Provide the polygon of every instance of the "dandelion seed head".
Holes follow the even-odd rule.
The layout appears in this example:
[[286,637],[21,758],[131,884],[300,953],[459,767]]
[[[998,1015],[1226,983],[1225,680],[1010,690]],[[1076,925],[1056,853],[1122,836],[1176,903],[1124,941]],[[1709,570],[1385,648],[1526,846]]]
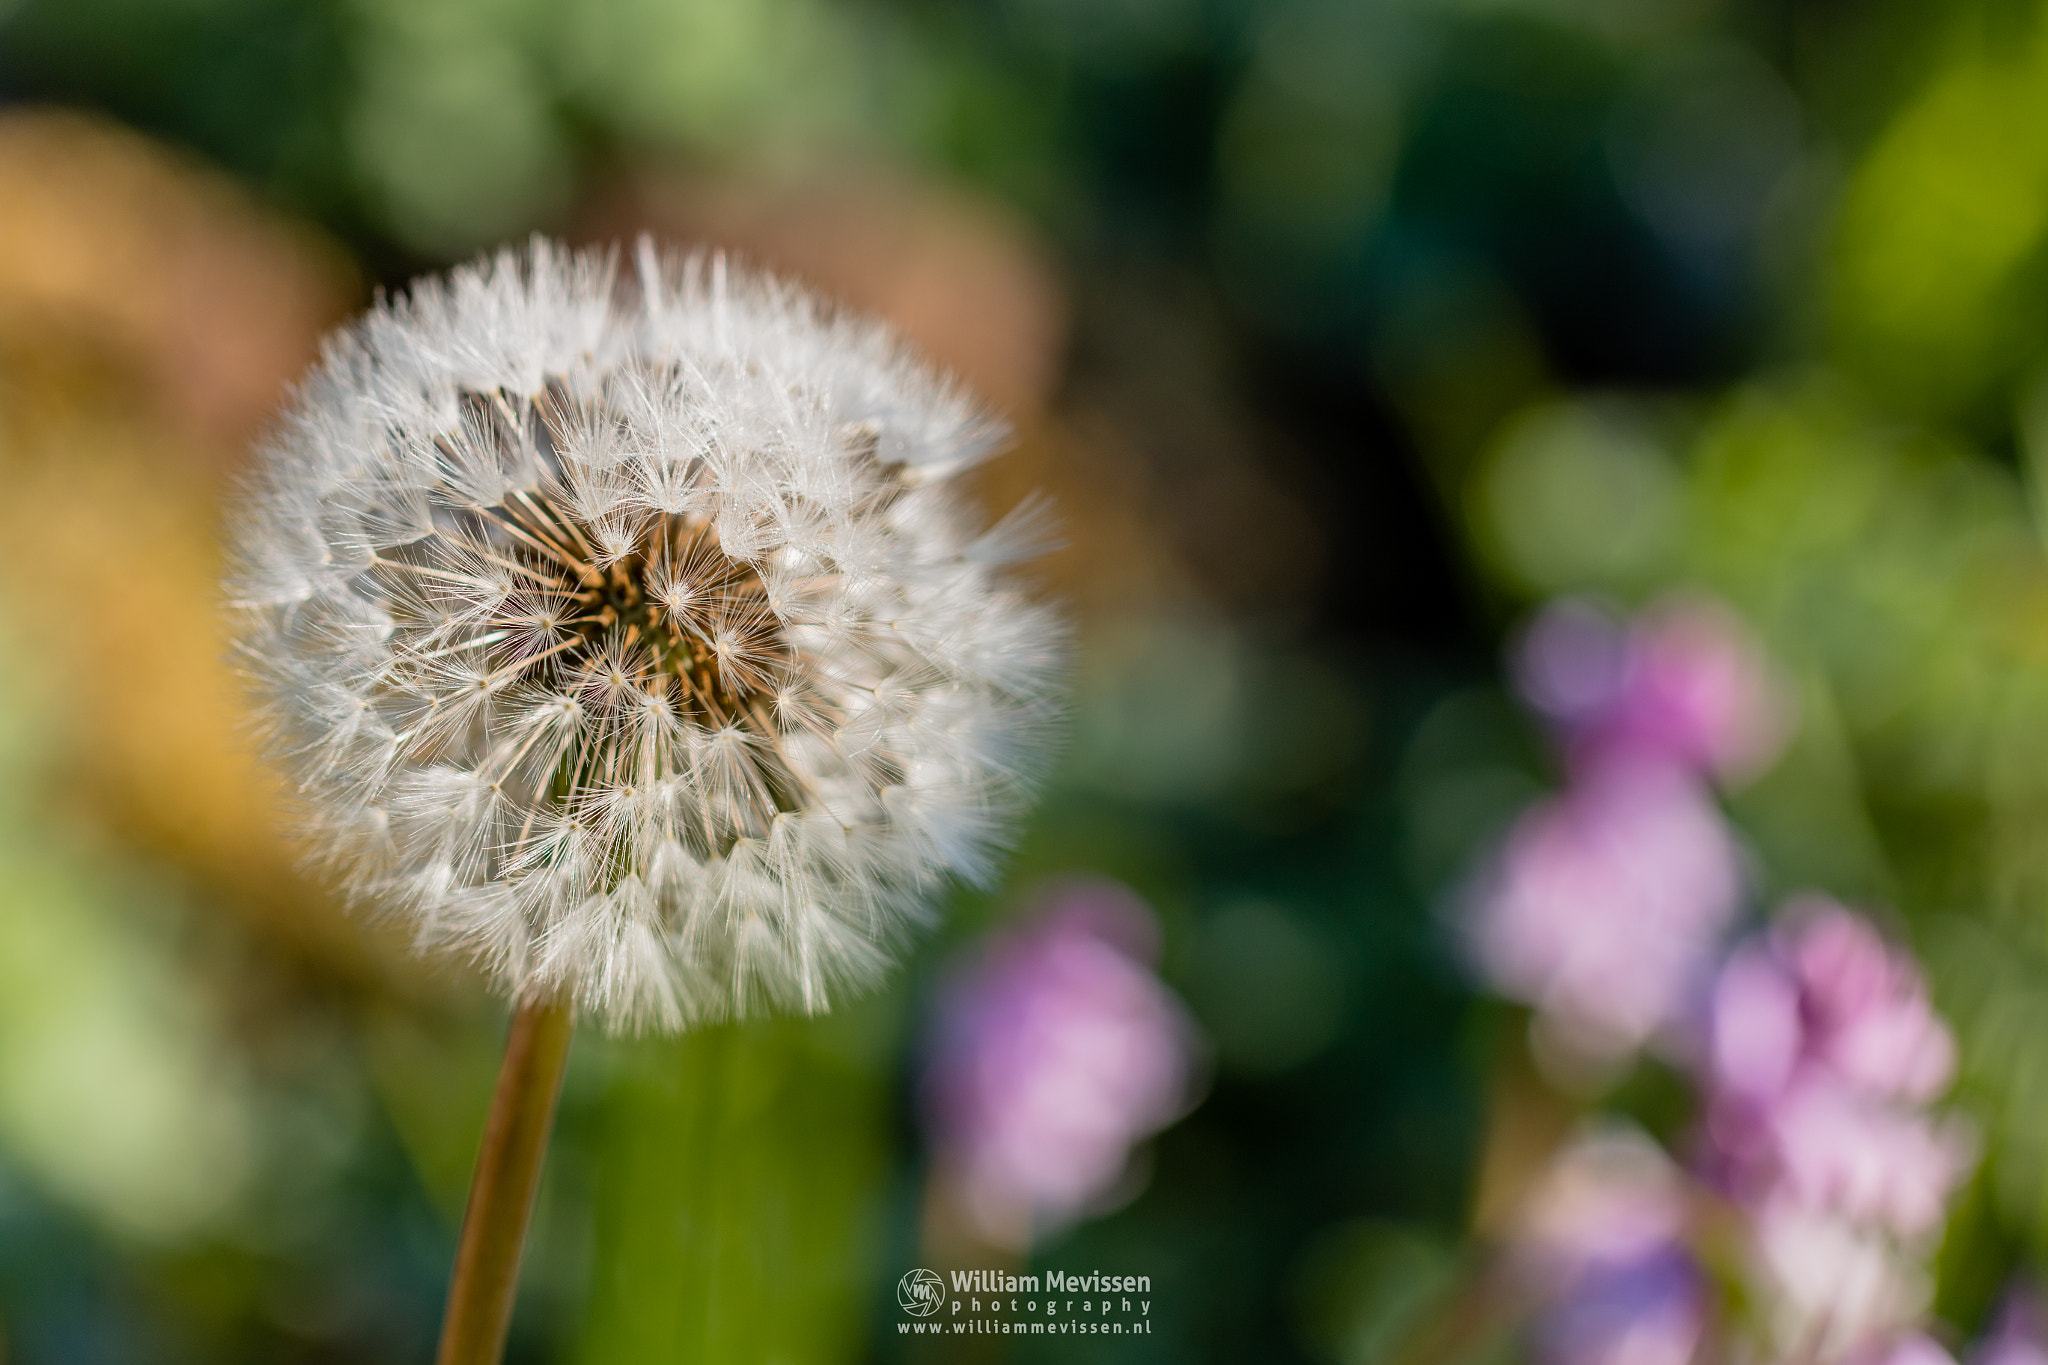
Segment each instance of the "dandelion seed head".
[[231,609],[277,753],[299,783],[311,842],[358,899],[408,915],[422,946],[466,951],[510,992],[563,991],[611,1026],[667,1028],[780,1007],[815,1011],[877,979],[945,877],[984,878],[1034,779],[1063,652],[1061,621],[1005,581],[1002,569],[1036,550],[1042,511],[988,531],[965,508],[950,480],[996,450],[1003,431],[956,388],[906,355],[887,332],[716,255],[662,256],[643,240],[630,264],[537,241],[392,298],[333,339],[272,438],[232,521]]

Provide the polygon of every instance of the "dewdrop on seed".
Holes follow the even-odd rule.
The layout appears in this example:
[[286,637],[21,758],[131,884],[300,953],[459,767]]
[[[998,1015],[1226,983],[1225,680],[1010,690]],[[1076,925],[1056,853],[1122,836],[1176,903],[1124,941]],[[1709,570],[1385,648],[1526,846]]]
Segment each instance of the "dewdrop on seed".
[[952,478],[995,452],[1004,429],[876,325],[839,314],[800,289],[711,255],[663,256],[643,239],[631,267],[539,241],[418,285],[334,337],[271,439],[231,524],[231,606],[277,756],[299,783],[307,832],[358,899],[408,915],[421,944],[466,950],[512,995],[559,990],[611,1026],[664,1028],[778,1008],[814,1011],[876,980],[944,877],[984,880],[1037,769],[1063,649],[1060,619],[1004,582],[1001,569],[1042,549],[1045,515],[1036,502],[985,528],[959,500]]

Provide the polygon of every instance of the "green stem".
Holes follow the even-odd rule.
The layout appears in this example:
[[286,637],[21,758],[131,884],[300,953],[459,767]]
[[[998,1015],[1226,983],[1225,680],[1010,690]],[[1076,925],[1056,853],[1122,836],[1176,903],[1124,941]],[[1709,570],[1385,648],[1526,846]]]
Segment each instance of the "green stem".
[[573,1031],[573,1014],[565,1001],[530,999],[520,1002],[512,1022],[472,1182],[446,1307],[437,1365],[500,1365],[507,1336],[526,1231],[533,1205]]

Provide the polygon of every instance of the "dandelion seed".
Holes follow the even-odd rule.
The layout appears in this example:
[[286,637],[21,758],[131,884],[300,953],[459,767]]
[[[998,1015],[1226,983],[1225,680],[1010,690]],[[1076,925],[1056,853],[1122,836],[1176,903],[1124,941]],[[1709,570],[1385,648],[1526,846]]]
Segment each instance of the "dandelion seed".
[[418,286],[335,338],[299,393],[234,518],[233,608],[279,753],[303,789],[309,832],[358,898],[410,914],[422,944],[463,949],[514,994],[561,993],[613,1026],[671,1028],[766,1008],[817,1009],[876,978],[945,876],[983,877],[1033,777],[1063,643],[1059,620],[1003,582],[1001,570],[1045,542],[1037,506],[988,532],[963,510],[950,478],[994,452],[1003,433],[967,397],[907,357],[881,328],[836,314],[800,290],[710,256],[662,257],[643,241],[624,280],[613,255],[571,254],[542,241]]

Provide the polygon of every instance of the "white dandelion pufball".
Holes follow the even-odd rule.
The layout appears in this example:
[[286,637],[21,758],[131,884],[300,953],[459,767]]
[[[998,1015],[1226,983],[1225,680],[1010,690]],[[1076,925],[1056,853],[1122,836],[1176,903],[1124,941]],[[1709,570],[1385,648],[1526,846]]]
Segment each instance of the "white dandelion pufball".
[[1032,784],[1064,651],[1060,618],[1003,580],[1004,567],[1044,549],[1044,508],[1030,501],[991,528],[963,505],[954,477],[997,451],[1005,428],[876,324],[841,314],[798,288],[707,255],[573,253],[539,241],[414,287],[334,337],[272,437],[232,521],[231,607],[275,750],[299,784],[309,835],[358,899],[408,916],[422,945],[465,949],[513,995],[559,991],[613,1027],[667,1027],[779,1008],[813,1011],[877,979],[945,877],[983,880]]

